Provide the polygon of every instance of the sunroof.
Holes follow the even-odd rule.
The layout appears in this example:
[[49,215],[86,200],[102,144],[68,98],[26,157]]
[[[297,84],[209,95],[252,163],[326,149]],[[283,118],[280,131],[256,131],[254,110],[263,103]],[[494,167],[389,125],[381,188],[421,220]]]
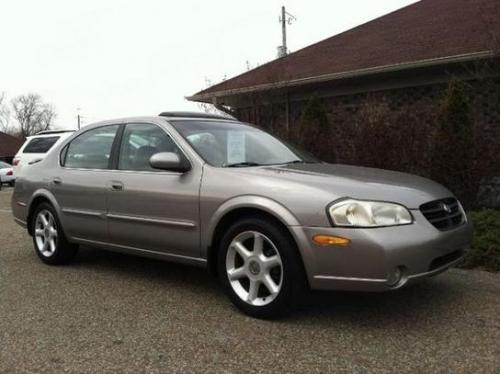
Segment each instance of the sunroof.
[[222,115],[206,113],[197,112],[177,111],[173,111],[171,112],[163,112],[158,115],[160,116],[167,117],[182,118],[180,117],[201,118],[210,118],[217,119],[233,120],[237,119],[229,115],[225,115],[227,116]]

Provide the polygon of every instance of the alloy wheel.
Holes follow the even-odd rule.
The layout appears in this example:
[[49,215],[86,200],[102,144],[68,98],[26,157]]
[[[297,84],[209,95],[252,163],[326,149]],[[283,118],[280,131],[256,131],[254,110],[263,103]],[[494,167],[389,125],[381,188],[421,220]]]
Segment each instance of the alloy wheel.
[[57,245],[57,237],[58,235],[56,223],[54,217],[50,211],[44,209],[39,212],[36,218],[35,223],[35,228],[34,232],[36,245],[38,250],[43,256],[47,257],[51,257],[55,253]]
[[229,282],[233,290],[242,300],[251,305],[256,306],[263,306],[272,302],[279,294],[281,289],[283,277],[283,265],[281,257],[275,245],[268,237],[261,233],[256,231],[246,231],[237,235],[232,241],[229,246],[226,257],[226,270]]

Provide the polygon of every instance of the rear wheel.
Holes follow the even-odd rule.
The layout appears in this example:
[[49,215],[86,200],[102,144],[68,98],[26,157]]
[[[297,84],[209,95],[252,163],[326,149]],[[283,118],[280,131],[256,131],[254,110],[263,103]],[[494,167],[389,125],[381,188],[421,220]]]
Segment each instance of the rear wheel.
[[41,203],[35,210],[32,221],[32,226],[33,240],[35,251],[40,259],[46,264],[55,265],[67,263],[71,261],[75,256],[79,246],[68,242],[62,230],[54,208],[49,203]]
[[220,280],[232,302],[246,314],[259,318],[274,318],[289,312],[305,287],[305,279],[301,262],[293,241],[283,228],[270,220],[259,218],[249,218],[238,221],[229,228],[221,240],[218,255],[218,272]]

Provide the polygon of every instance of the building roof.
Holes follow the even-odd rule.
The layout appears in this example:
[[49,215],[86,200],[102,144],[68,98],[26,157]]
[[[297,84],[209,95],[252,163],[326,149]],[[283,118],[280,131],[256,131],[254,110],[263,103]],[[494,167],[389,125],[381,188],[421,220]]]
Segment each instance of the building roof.
[[286,85],[296,85],[389,71],[490,57],[500,46],[500,1],[494,0],[421,0],[421,1],[319,42],[204,90],[188,98],[194,101],[209,101],[214,97],[268,89]]
[[23,145],[24,141],[18,138],[2,132],[0,132],[0,157],[14,157],[15,155],[21,147]]

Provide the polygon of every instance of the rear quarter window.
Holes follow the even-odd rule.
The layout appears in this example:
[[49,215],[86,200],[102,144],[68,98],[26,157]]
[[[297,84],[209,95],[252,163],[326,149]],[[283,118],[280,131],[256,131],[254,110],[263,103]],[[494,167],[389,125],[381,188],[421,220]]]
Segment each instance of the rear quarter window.
[[57,141],[60,137],[58,136],[55,136],[51,137],[43,137],[35,138],[31,139],[24,149],[22,153],[44,153],[48,152],[51,148]]

